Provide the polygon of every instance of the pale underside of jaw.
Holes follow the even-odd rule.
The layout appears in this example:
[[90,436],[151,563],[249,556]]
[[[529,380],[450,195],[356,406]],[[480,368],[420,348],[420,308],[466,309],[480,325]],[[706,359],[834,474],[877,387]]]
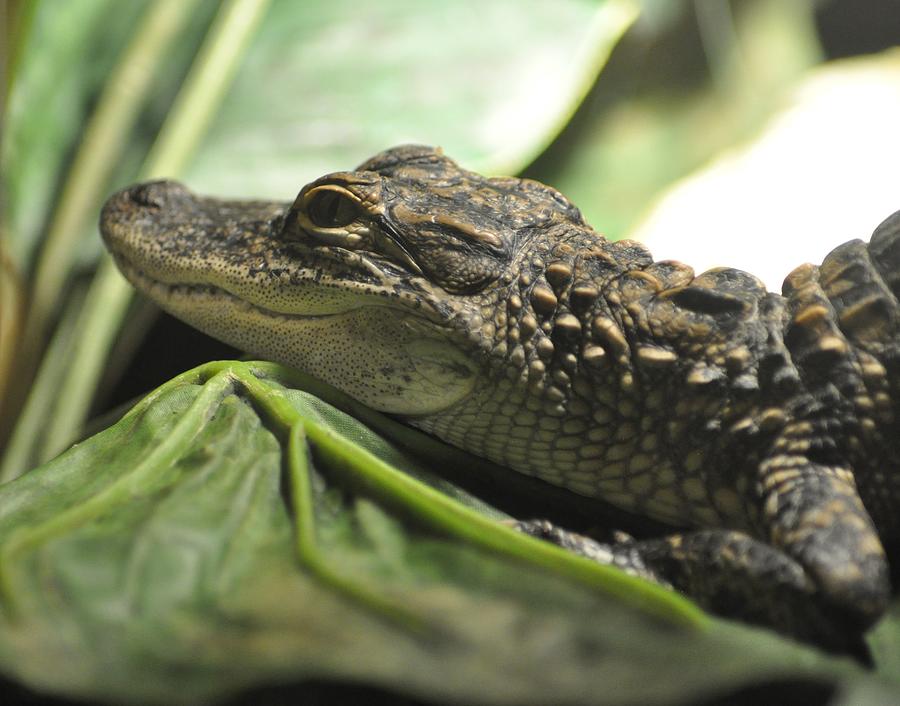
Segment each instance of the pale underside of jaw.
[[120,262],[124,272],[136,287],[170,313],[212,336],[248,352],[304,371],[346,392],[360,401],[381,411],[414,417],[439,413],[471,394],[477,378],[477,366],[421,313],[383,297],[369,295],[343,301],[340,310],[310,314],[273,310],[212,284],[172,284],[158,281],[137,268]]

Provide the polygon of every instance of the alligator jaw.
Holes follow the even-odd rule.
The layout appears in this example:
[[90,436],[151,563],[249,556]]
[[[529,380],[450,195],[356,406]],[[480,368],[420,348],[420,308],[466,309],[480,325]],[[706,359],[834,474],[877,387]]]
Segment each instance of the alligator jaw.
[[413,307],[401,292],[387,297],[376,267],[359,254],[331,248],[308,248],[278,238],[286,204],[275,202],[229,201],[198,197],[176,182],[152,182],[121,191],[108,200],[101,217],[101,233],[123,272],[135,287],[172,314],[211,335],[254,354],[297,367],[348,392],[378,410],[418,417],[442,411],[470,394],[477,380],[476,366],[439,327],[440,316],[428,306]]

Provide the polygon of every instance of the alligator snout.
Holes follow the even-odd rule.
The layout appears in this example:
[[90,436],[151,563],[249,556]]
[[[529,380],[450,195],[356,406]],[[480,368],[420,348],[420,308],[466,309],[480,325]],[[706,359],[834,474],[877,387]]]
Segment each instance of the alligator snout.
[[163,208],[174,199],[183,198],[191,193],[180,182],[169,180],[159,180],[142,183],[125,190],[123,194],[133,203],[138,206],[156,209]]

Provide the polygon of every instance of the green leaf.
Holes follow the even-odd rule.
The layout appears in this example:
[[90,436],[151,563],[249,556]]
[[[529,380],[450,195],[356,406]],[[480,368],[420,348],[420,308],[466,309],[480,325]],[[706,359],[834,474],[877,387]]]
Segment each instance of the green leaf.
[[197,159],[185,178],[193,188],[211,193],[292,198],[302,184],[325,173],[351,167],[387,147],[408,141],[439,145],[471,169],[515,173],[542,151],[567,121],[601,69],[611,49],[638,13],[633,0],[556,0],[552,3],[515,0],[440,2],[424,3],[412,0],[371,3],[335,0],[328,2],[274,2]]
[[875,665],[877,672],[900,689],[900,599],[896,599],[885,616],[867,637],[868,643],[872,652]]
[[[574,202],[598,231],[612,238],[633,237],[632,230],[654,199],[675,181],[752,136],[783,102],[788,92],[822,57],[817,43],[812,4],[759,0],[741,3],[701,2],[695,3],[645,2],[640,24],[625,38],[597,86],[551,149],[527,170],[526,175],[556,186]],[[689,225],[673,232],[679,242],[690,238],[696,229]],[[721,225],[711,239],[696,238],[698,243],[723,242]]]
[[[72,145],[76,142],[91,101],[127,38],[129,27],[143,8],[144,2],[118,3],[111,0],[85,0],[75,3],[40,3],[24,29],[28,35],[17,38],[21,47],[3,130],[1,162],[3,177],[0,183],[5,201],[3,220],[9,234],[8,255],[22,273],[26,271],[48,215],[51,211],[60,173]],[[82,58],[89,53],[91,57],[89,70]],[[78,70],[61,70],[61,67],[78,67]]]
[[673,703],[784,678],[859,685],[864,673],[849,662],[828,658],[762,631],[701,618],[693,606],[674,594],[509,530],[481,510],[482,505],[458,489],[454,499],[434,489],[443,484],[401,451],[326,403],[286,385],[302,378],[270,363],[209,363],[157,389],[112,427],[0,489],[0,670],[37,689],[120,703],[171,703],[223,698],[248,687],[321,678],[362,681],[430,699],[472,703]]

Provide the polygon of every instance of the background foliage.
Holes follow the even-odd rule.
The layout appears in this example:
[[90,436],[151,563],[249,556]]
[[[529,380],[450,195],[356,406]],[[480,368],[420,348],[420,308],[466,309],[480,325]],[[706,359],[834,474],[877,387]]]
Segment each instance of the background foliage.
[[[425,3],[403,0],[375,3],[242,0],[78,0],[0,2],[3,104],[0,108],[0,480],[20,483],[3,489],[8,504],[39,477],[56,481],[72,459],[45,467],[28,483],[29,470],[54,457],[84,433],[85,421],[210,358],[236,355],[136,301],[103,254],[94,224],[105,195],[136,179],[176,175],[201,192],[290,199],[305,181],[332,170],[348,168],[391,144],[414,141],[440,145],[467,167],[491,173],[522,173],[560,187],[609,237],[640,236],[662,256],[676,256],[700,267],[728,262],[763,275],[774,289],[788,269],[851,237],[863,237],[898,205],[895,166],[900,155],[900,69],[900,11],[890,0],[781,1],[777,0],[504,0]],[[845,699],[879,698],[886,682],[839,678],[824,658],[781,646],[788,668],[777,679],[806,678],[807,693],[824,694],[839,682]],[[734,653],[720,649],[724,678],[717,694],[775,678],[752,659],[749,673],[730,672],[724,667]],[[896,674],[896,634],[887,626],[872,639],[884,679]],[[676,681],[654,696],[667,704],[703,692]],[[653,666],[639,659],[620,662],[638,682]],[[76,688],[72,692],[102,697],[102,682]],[[435,700],[448,693],[434,687],[413,690]],[[408,681],[375,678],[392,689],[408,689]],[[65,564],[76,572],[94,560]],[[312,670],[309,677],[349,674]],[[734,644],[758,639],[738,633]]]

